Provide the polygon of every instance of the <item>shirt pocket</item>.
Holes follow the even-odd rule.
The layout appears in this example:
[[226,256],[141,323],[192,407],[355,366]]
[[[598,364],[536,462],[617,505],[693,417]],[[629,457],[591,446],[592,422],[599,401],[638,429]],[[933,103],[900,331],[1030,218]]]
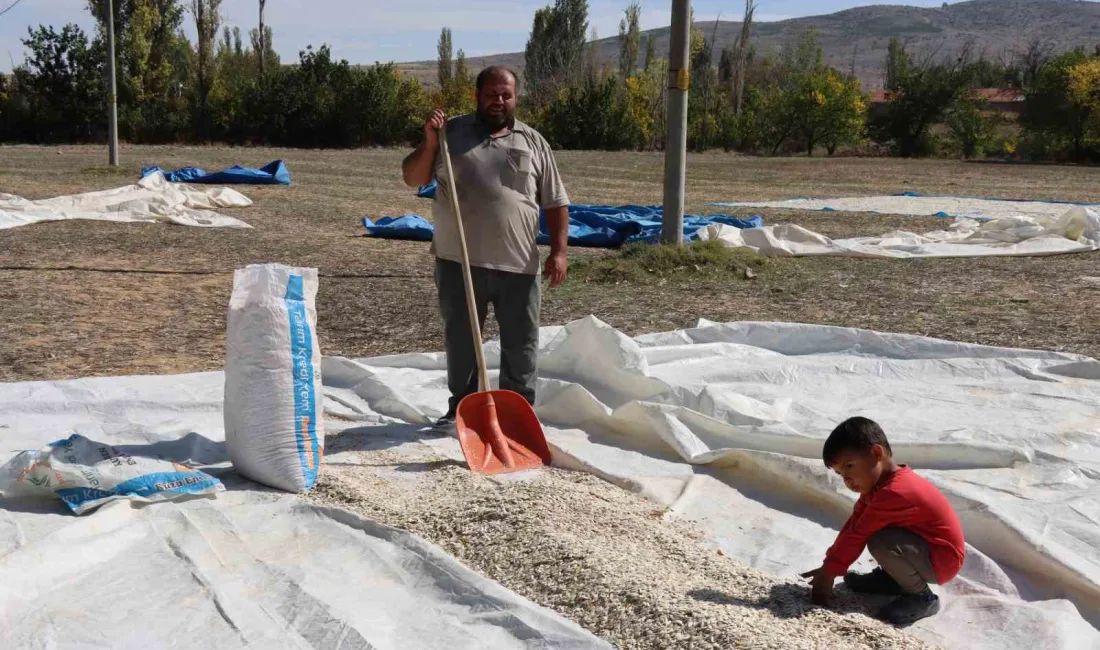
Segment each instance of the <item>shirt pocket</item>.
[[507,165],[504,171],[504,184],[511,189],[525,195],[531,194],[533,189],[534,165],[532,152],[526,149],[510,148],[507,151]]

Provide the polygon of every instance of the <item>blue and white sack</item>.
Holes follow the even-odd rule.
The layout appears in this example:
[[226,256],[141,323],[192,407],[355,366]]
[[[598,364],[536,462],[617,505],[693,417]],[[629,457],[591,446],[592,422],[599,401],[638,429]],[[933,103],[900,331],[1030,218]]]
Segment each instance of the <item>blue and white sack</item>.
[[224,399],[224,418],[227,449],[234,465],[241,475],[268,486],[296,493],[309,491],[315,484],[323,455],[324,430],[322,421],[321,360],[316,329],[315,299],[318,287],[317,270],[312,268],[295,268],[277,264],[263,264],[236,270],[228,312]]
[[163,501],[198,495],[212,495],[225,489],[221,481],[201,471],[164,459],[130,455],[116,447],[95,441],[74,433],[68,438],[54,442],[38,450],[22,451],[0,469],[0,497],[58,496],[75,514],[82,514],[110,501],[125,499],[144,502]]

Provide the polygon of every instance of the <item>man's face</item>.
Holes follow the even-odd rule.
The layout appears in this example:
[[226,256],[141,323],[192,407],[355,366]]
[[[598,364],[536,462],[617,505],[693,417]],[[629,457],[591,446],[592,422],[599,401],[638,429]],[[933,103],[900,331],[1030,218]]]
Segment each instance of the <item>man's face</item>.
[[504,127],[514,115],[516,106],[515,83],[511,75],[499,74],[488,79],[477,94],[477,114],[481,121],[491,128],[499,129]]
[[840,453],[835,459],[832,469],[843,479],[846,486],[851,490],[860,494],[866,494],[873,490],[880,480],[883,471],[882,462],[885,456],[885,451],[881,445],[873,445],[870,451],[847,450]]

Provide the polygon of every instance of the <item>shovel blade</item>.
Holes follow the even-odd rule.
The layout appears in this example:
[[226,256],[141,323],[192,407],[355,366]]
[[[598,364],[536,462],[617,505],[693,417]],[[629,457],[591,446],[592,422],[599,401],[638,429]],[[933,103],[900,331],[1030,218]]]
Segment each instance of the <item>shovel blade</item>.
[[459,403],[456,413],[456,426],[460,445],[471,471],[482,474],[497,474],[521,471],[550,465],[551,455],[541,424],[529,403],[520,394],[510,391],[498,390],[480,392],[467,396]]

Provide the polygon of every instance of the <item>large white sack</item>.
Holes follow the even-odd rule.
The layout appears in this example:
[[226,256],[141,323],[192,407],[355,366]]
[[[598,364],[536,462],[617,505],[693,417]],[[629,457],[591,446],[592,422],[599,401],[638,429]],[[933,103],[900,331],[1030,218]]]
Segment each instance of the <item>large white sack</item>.
[[320,355],[316,329],[315,299],[318,286],[317,269],[268,264],[251,266],[235,271],[233,290],[228,311],[224,411],[225,432],[228,451],[234,465],[243,476],[272,487],[294,492],[308,491],[314,485],[322,458],[324,430],[322,421]]

